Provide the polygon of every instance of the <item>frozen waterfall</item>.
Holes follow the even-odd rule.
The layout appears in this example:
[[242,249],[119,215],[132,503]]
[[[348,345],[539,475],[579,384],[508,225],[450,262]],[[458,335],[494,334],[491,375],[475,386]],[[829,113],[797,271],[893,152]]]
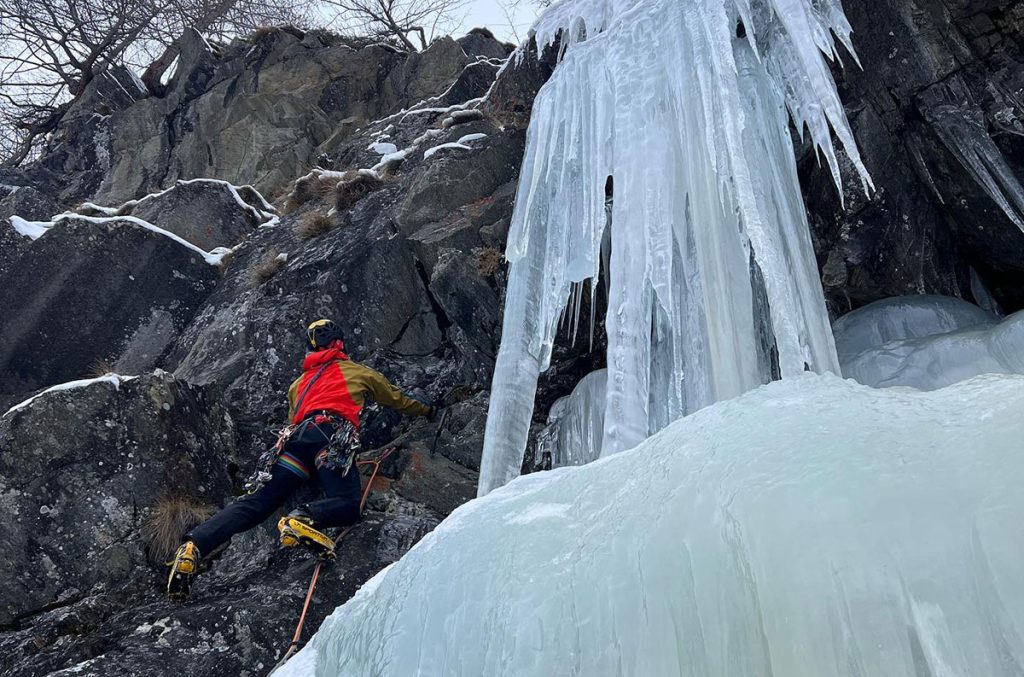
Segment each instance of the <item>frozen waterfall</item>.
[[1024,377],[986,376],[932,392],[871,388],[830,376],[807,375],[775,382],[735,399],[714,404],[669,426],[636,448],[583,466],[530,474],[459,508],[401,560],[379,574],[327,619],[311,641],[278,675],[321,675],[541,677],[551,675],[737,677],[911,677],[947,675],[1017,676],[1024,670],[1024,545],[1020,534],[1024,516]]
[[[537,45],[551,44],[561,30],[564,57],[535,100],[507,250],[510,272],[501,343],[493,381],[479,488],[480,496],[520,474],[539,373],[547,368],[559,319],[571,298],[569,313],[578,316],[581,281],[598,278],[606,226],[606,189],[614,192],[610,222],[607,382],[605,386],[602,455],[633,447],[669,422],[718,400],[733,397],[767,381],[765,350],[775,347],[782,376],[838,370],[797,179],[787,115],[809,132],[837,178],[838,164],[829,132],[831,127],[857,170],[868,183],[825,60],[837,57],[833,34],[850,50],[850,29],[837,0],[565,0],[546,11],[534,28]],[[767,298],[769,341],[757,335],[759,298]]]

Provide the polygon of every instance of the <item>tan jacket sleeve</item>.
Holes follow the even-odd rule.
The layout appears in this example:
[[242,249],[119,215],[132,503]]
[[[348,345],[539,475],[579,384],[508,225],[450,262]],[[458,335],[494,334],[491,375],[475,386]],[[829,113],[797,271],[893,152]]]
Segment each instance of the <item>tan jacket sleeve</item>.
[[407,396],[387,380],[383,375],[368,367],[361,365],[365,371],[363,377],[368,391],[377,403],[406,415],[417,416],[426,416],[430,414],[430,407],[418,401]]
[[294,417],[298,390],[302,377],[301,373],[300,376],[293,381],[288,390],[288,423],[290,424]]

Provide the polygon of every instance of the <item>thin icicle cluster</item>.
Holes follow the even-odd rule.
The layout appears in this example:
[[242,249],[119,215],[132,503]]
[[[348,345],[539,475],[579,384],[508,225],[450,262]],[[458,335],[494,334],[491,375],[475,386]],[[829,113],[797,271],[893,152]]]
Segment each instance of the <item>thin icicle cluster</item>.
[[[502,341],[495,369],[479,491],[481,495],[517,476],[526,442],[539,372],[547,368],[558,320],[575,288],[600,274],[602,241],[610,240],[607,380],[602,455],[632,447],[669,422],[714,401],[739,394],[767,380],[768,350],[777,350],[778,370],[784,378],[808,370],[839,371],[798,186],[786,109],[800,129],[806,127],[838,180],[838,163],[829,132],[831,127],[868,188],[869,184],[825,60],[837,56],[832,33],[850,50],[849,25],[835,0],[567,0],[549,9],[534,29],[540,47],[562,37],[563,59],[535,101],[507,252],[511,265]],[[614,193],[610,220],[605,217],[607,187]],[[767,327],[770,341],[758,340],[758,326]]]

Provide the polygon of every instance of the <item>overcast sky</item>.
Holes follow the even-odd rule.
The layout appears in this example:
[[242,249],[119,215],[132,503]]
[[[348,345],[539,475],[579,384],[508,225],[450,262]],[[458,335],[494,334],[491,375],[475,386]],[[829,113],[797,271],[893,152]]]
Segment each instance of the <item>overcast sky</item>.
[[528,0],[518,3],[520,7],[514,12],[514,16],[509,18],[496,0],[470,0],[467,6],[467,15],[462,27],[454,32],[456,38],[473,28],[481,26],[489,28],[498,38],[511,42],[517,42],[515,36],[517,31],[520,39],[525,37],[526,31],[532,23],[536,15],[536,7]]

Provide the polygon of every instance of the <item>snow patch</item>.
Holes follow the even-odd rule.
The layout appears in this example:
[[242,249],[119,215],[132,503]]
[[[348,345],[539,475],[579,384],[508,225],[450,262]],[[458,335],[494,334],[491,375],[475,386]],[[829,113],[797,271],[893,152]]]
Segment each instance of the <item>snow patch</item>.
[[11,216],[9,220],[11,225],[17,233],[33,240],[37,239],[50,229],[54,224],[53,222],[35,221],[28,221],[17,216]]
[[114,386],[115,389],[119,389],[120,385],[137,377],[134,376],[124,376],[116,374],[108,374],[99,377],[72,381],[52,386],[33,396],[13,406],[5,412],[4,416],[25,408],[29,406],[36,400],[50,393],[85,388],[98,383],[106,383]]
[[425,151],[423,155],[424,159],[427,159],[439,151],[446,149],[453,149],[472,150],[472,148],[466,145],[456,142],[448,142],[430,148]]
[[113,207],[104,207],[91,202],[84,202],[79,208],[84,209],[95,211],[107,216],[113,216],[117,215],[120,209],[129,204],[133,206],[138,203],[135,201],[126,204],[119,208]]
[[371,150],[381,155],[387,155],[395,153],[399,150],[394,143],[378,141],[373,143],[368,146],[367,150]]
[[444,149],[451,149],[474,150],[468,144],[473,141],[479,140],[487,137],[486,133],[475,133],[462,136],[455,142],[450,142],[437,145],[424,151],[423,156],[425,160],[437,152]]

